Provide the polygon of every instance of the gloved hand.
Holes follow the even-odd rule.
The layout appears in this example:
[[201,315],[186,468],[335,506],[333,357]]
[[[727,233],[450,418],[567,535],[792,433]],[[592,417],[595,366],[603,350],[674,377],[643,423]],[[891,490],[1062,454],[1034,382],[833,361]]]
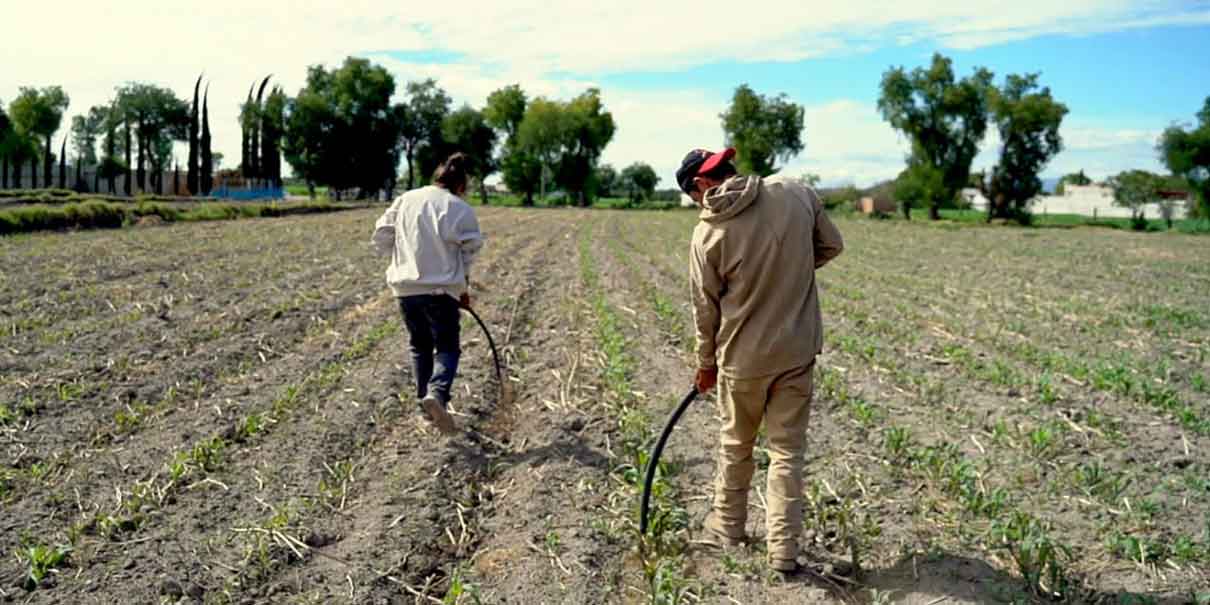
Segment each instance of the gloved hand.
[[698,369],[695,378],[694,383],[699,393],[704,394],[711,390],[717,383],[718,372],[717,368],[712,368],[708,369]]

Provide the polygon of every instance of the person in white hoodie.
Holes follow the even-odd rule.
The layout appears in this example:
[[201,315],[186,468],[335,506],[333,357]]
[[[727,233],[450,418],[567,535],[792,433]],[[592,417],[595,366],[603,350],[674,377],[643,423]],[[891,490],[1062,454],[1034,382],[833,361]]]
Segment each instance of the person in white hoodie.
[[372,242],[379,254],[392,256],[386,272],[386,281],[399,302],[404,321],[410,335],[410,345],[418,399],[429,420],[445,435],[453,434],[455,426],[448,407],[460,356],[460,307],[470,307],[468,268],[484,242],[475,213],[463,199],[467,185],[467,157],[455,152],[435,170],[432,185],[412,190],[400,195],[376,222]]

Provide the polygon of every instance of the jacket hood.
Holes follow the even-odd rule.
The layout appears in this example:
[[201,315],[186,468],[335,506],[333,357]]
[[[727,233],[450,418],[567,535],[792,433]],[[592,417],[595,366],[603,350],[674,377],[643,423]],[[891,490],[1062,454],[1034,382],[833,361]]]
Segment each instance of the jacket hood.
[[709,223],[720,223],[728,220],[741,213],[754,203],[759,194],[761,179],[755,176],[736,176],[729,179],[720,185],[707,191],[703,198],[703,208],[700,214],[700,219]]

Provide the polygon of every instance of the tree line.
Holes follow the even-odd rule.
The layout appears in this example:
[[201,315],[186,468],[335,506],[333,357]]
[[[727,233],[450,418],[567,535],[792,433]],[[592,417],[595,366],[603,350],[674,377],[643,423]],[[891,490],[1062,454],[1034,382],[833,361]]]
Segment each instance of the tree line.
[[[882,75],[878,106],[884,118],[912,142],[905,168],[895,180],[894,193],[908,219],[912,206],[926,205],[931,219],[940,219],[940,208],[957,206],[959,192],[968,186],[978,189],[988,201],[988,220],[999,218],[1029,223],[1029,203],[1043,190],[1038,174],[1064,146],[1058,130],[1069,108],[1054,99],[1049,88],[1039,84],[1039,74],[1009,74],[998,87],[990,70],[977,66],[971,75],[958,80],[948,58],[935,53],[929,66],[907,71],[904,67],[891,68]],[[1156,144],[1159,157],[1180,183],[1186,185],[1199,200],[1193,210],[1210,218],[1210,97],[1198,116],[1199,124],[1191,129],[1176,124],[1167,129]],[[1172,178],[1142,178],[1137,171],[1127,171],[1109,180],[1121,204],[1136,208],[1136,223],[1141,215],[1139,199],[1155,199],[1159,189],[1175,184]],[[972,173],[970,167],[990,126],[998,130],[1000,150],[998,161],[990,170]],[[1063,177],[1059,185],[1090,183],[1083,172]]]
[[406,164],[404,186],[409,189],[425,184],[438,163],[455,150],[467,154],[480,198],[487,204],[485,178],[499,172],[503,182],[532,206],[535,194],[545,198],[550,190],[557,189],[575,203],[585,206],[613,184],[601,182],[600,156],[617,131],[613,116],[603,105],[599,89],[591,88],[567,102],[540,97],[531,98],[516,84],[491,92],[481,109],[467,104],[453,109],[451,97],[431,79],[406,83],[400,102],[391,102],[397,88],[393,77],[385,68],[352,56],[333,71],[317,65],[309,68],[305,85],[293,99],[288,98],[282,150],[296,177],[312,186],[325,185],[335,191],[356,190],[363,196],[385,191],[390,195],[399,184],[395,166]]
[[[135,191],[163,190],[165,172],[173,167],[173,146],[176,141],[189,141],[190,147],[186,187],[192,192],[207,195],[216,154],[212,153],[208,111],[208,94],[199,102],[199,76],[191,105],[176,96],[172,90],[152,84],[132,82],[117,88],[113,99],[72,118],[69,136],[65,136],[56,155],[51,139],[60,128],[71,99],[58,85],[41,88],[23,87],[6,112],[0,103],[0,186],[22,188],[25,164],[31,167],[30,188],[56,186],[52,167],[57,158],[59,165],[57,187],[99,191],[103,180],[109,193],[132,195]],[[75,176],[69,183],[66,173],[68,139],[75,157]],[[93,170],[93,184],[84,183],[85,168]],[[178,164],[173,180],[180,180]],[[40,162],[42,167],[40,184],[38,168]]]
[[[311,66],[302,89],[292,98],[268,76],[251,83],[240,109],[241,148],[239,165],[224,176],[281,187],[283,161],[290,163],[295,178],[313,187],[326,185],[336,196],[391,197],[399,185],[410,189],[427,183],[438,162],[456,150],[470,157],[477,194],[487,204],[486,178],[494,174],[528,206],[554,192],[565,203],[588,205],[597,197],[625,197],[636,202],[652,198],[660,176],[647,163],[635,162],[619,171],[600,161],[618,126],[594,87],[568,100],[532,97],[516,83],[491,92],[480,107],[454,106],[451,97],[432,79],[406,82],[398,93],[393,74],[365,59],[350,57],[337,67]],[[912,206],[927,206],[931,218],[940,218],[939,208],[957,206],[960,189],[975,186],[989,199],[988,217],[1029,222],[1029,203],[1043,189],[1038,174],[1064,146],[1058,129],[1069,110],[1039,83],[1039,74],[1009,75],[998,85],[991,70],[978,66],[967,78],[956,77],[951,60],[937,53],[927,67],[889,69],[882,76],[878,106],[884,118],[912,142],[904,168],[892,187],[907,217]],[[59,159],[59,187],[69,187],[65,167],[68,139],[76,158],[74,187],[80,188],[84,168],[95,167],[91,190],[127,193],[163,188],[164,173],[172,167],[174,142],[189,142],[184,188],[192,194],[209,195],[222,154],[212,152],[208,106],[209,86],[198,76],[190,103],[159,85],[133,82],[118,87],[112,100],[75,117],[57,153],[52,144],[71,100],[60,87],[24,88],[0,114],[0,185],[21,187],[25,165],[31,166],[34,187],[54,185],[53,164]],[[726,145],[737,147],[736,164],[743,173],[774,174],[804,148],[804,109],[784,95],[764,96],[744,84],[737,87],[720,119]],[[1210,182],[1210,102],[1209,98],[1194,127],[1172,125],[1156,144],[1162,160],[1183,185],[1196,194],[1202,216],[1210,216],[1207,187]],[[990,127],[999,132],[1000,158],[990,170],[972,173],[970,167]],[[1062,184],[1088,180],[1081,174],[1066,176]],[[1145,181],[1171,187],[1173,179]],[[1114,181],[1140,184],[1138,177]]]
[[[282,183],[281,161],[289,162],[295,177],[311,187],[325,186],[337,196],[390,197],[401,183],[409,189],[425,184],[438,163],[456,150],[470,157],[477,194],[487,204],[485,179],[494,174],[527,205],[556,194],[565,204],[589,205],[596,197],[624,197],[635,203],[653,199],[660,177],[649,164],[637,161],[619,170],[600,161],[618,126],[594,87],[568,100],[529,96],[517,83],[491,92],[480,109],[467,104],[454,108],[450,96],[432,79],[406,82],[396,102],[396,80],[385,68],[352,56],[337,68],[309,67],[305,85],[291,98],[267,76],[252,83],[240,108],[241,149],[239,166],[225,176],[280,187]],[[191,194],[209,195],[221,155],[212,151],[208,106],[209,86],[198,76],[190,103],[160,85],[134,82],[118,87],[112,100],[74,118],[57,156],[51,144],[70,102],[60,87],[23,88],[6,113],[0,104],[0,160],[4,187],[22,187],[23,166],[34,165],[31,187],[54,187],[51,166],[56,157],[63,165],[71,138],[77,178],[71,183],[61,174],[57,186],[101,191],[103,182],[111,195],[162,189],[175,142],[189,142],[184,188]],[[743,171],[769,175],[802,149],[803,109],[784,96],[766,97],[741,84],[721,120],[727,144],[738,147],[737,163]],[[91,187],[81,181],[87,168],[94,168]],[[36,170],[39,159],[43,165],[41,184]],[[179,181],[179,164],[173,179]]]

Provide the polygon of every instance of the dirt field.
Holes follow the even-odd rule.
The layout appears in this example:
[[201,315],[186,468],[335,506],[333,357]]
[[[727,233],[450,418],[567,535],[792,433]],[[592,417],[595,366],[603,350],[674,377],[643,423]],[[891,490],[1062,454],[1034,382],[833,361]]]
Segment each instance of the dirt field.
[[[0,603],[884,603],[1001,602],[1210,603],[1210,249],[1197,237],[1084,230],[949,227],[863,220],[839,220],[849,249],[819,275],[827,332],[809,433],[806,555],[816,572],[785,580],[767,572],[761,544],[723,554],[695,545],[710,490],[718,423],[712,398],[695,403],[671,439],[657,491],[655,533],[638,549],[638,498],[646,448],[690,383],[692,336],[684,265],[694,214],[479,208],[487,245],[475,272],[477,307],[505,356],[511,397],[500,397],[486,343],[472,319],[463,320],[464,355],[454,405],[461,435],[443,439],[418,416],[401,322],[367,241],[378,209],[324,215],[0,238]],[[749,530],[762,538],[765,452],[760,448]]]

